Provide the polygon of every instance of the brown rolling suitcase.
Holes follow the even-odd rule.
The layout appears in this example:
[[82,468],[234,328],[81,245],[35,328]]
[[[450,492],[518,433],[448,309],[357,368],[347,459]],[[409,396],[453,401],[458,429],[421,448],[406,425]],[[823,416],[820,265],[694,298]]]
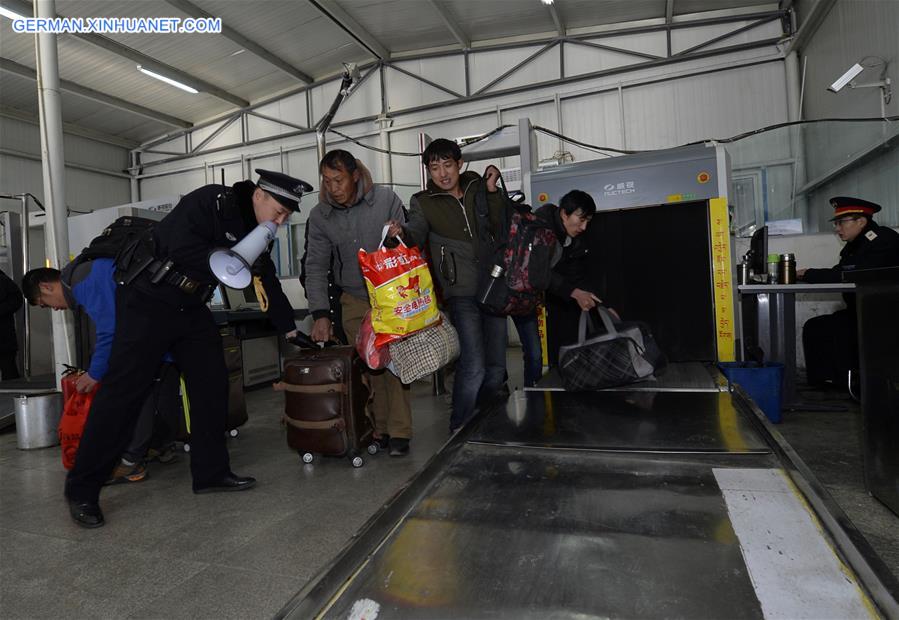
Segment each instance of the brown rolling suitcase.
[[372,455],[378,450],[372,439],[373,427],[369,412],[370,390],[366,376],[362,373],[362,363],[354,346],[334,346],[325,348],[307,349],[285,360],[282,381],[274,385],[275,389],[285,391],[285,412],[284,421],[287,427],[287,440],[289,447],[297,450],[305,463],[311,463],[315,454],[348,457],[354,467],[361,467],[364,463],[360,453],[366,448]]

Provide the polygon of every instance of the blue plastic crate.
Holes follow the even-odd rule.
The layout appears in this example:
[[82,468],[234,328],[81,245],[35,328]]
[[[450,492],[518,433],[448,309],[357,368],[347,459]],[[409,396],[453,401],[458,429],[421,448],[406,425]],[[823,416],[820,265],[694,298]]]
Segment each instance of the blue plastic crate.
[[777,423],[781,421],[783,382],[783,363],[766,363],[762,366],[754,362],[720,362],[718,366],[731,383],[737,384],[746,392],[765,414],[771,422]]

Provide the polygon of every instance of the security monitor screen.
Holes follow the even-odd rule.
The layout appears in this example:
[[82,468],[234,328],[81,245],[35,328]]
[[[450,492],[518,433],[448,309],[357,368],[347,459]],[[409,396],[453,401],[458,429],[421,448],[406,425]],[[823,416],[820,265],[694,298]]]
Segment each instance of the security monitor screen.
[[232,311],[254,309],[259,309],[260,305],[257,298],[254,287],[252,285],[244,289],[240,290],[225,288],[225,296],[228,302],[228,308]]

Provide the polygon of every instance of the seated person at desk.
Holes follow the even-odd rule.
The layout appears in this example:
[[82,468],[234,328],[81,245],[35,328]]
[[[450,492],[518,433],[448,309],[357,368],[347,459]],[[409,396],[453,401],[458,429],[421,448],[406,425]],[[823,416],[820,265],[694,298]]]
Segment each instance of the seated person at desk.
[[[841,281],[843,272],[899,265],[899,233],[873,221],[873,214],[881,210],[880,205],[856,198],[846,197],[833,197],[830,202],[834,210],[833,224],[837,234],[846,245],[840,253],[840,262],[831,268],[797,270],[797,276],[806,283],[828,283]],[[803,328],[803,345],[807,369],[807,382],[811,385],[823,385],[829,381],[838,386],[847,386],[849,369],[858,368],[858,350],[854,293],[844,295],[847,307],[832,314],[815,317],[806,322]]]

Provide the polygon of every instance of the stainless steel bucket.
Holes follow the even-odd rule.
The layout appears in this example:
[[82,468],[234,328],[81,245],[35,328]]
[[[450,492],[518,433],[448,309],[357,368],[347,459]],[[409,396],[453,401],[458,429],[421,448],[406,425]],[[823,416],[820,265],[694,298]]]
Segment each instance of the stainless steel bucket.
[[63,408],[62,393],[54,391],[44,393],[14,396],[15,419],[18,448],[24,450],[36,449],[59,445],[58,428]]

